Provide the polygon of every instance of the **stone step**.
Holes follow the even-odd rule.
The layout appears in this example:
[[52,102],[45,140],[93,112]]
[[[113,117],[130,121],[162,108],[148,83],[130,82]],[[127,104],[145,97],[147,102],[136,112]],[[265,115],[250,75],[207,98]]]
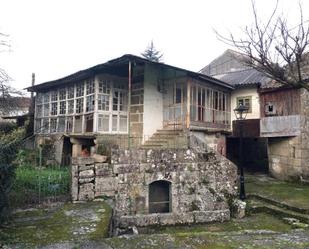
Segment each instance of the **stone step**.
[[297,219],[302,222],[309,224],[309,215],[298,212],[293,211],[285,208],[279,207],[275,205],[259,200],[257,200],[252,199],[248,201],[249,207],[250,205],[249,211],[252,212],[256,213],[261,212],[270,213],[268,214],[274,215],[280,218],[292,218]]
[[283,202],[280,202],[269,198],[261,195],[255,194],[249,194],[246,196],[250,199],[255,199],[274,205],[283,208],[300,213],[307,214],[309,214],[309,210],[307,209],[302,208],[289,205]]
[[160,140],[154,139],[150,139],[146,141],[145,144],[162,144],[160,143],[164,144],[168,143],[169,140]]
[[156,133],[163,134],[179,134],[184,132],[180,130],[171,130],[159,129],[161,130],[157,130]]

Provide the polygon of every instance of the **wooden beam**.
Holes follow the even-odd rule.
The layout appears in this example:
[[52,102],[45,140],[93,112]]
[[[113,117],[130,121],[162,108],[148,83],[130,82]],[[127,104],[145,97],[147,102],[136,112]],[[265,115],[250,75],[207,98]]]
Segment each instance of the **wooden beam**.
[[190,127],[190,104],[191,88],[191,83],[188,79],[187,86],[187,105],[186,120],[186,128],[189,129]]

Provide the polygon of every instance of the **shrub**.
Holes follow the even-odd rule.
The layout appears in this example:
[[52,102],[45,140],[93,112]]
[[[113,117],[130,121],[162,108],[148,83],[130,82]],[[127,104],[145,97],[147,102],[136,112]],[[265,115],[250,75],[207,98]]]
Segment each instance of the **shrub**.
[[13,182],[15,174],[15,167],[14,160],[19,146],[25,133],[24,129],[20,128],[6,134],[1,134],[0,137],[0,224],[4,222],[8,218],[9,210],[9,204],[8,195],[12,187]]

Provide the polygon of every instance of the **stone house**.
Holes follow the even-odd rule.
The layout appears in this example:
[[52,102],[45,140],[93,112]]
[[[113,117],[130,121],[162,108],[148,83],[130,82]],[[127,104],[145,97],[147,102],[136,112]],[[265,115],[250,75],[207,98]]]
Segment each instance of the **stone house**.
[[242,62],[246,57],[244,55],[229,49],[219,56],[202,69],[199,71],[202,73],[221,80],[234,86],[234,89],[231,94],[231,120],[233,127],[233,134],[227,138],[227,157],[238,165],[238,161],[239,135],[236,131],[237,129],[235,121],[236,117],[232,111],[241,104],[246,105],[249,109],[246,117],[243,135],[244,151],[243,159],[247,170],[251,171],[268,172],[267,138],[261,137],[260,134],[260,120],[261,116],[260,95],[260,89],[266,86],[270,80],[261,73],[254,69],[243,65]]
[[[152,62],[133,55],[125,55],[118,58],[73,74],[60,79],[32,86],[27,90],[36,92],[35,107],[35,133],[39,145],[47,142],[56,144],[55,149],[63,154],[72,152],[72,201],[91,200],[100,196],[109,196],[115,199],[113,226],[119,229],[126,229],[131,226],[185,224],[228,220],[230,216],[229,204],[235,196],[237,173],[235,165],[225,158],[225,136],[230,131],[231,117],[230,97],[233,86],[211,77],[161,63]],[[109,163],[97,155],[101,153],[109,156]],[[90,153],[85,154],[85,149],[89,149]]]
[[[281,179],[291,179],[308,178],[309,174],[309,169],[308,165],[309,159],[308,154],[309,150],[308,143],[308,91],[303,89],[299,89],[284,87],[270,80],[255,70],[246,67],[241,64],[242,57],[245,56],[231,50],[227,50],[224,54],[216,59],[200,71],[203,73],[208,73],[213,77],[217,78],[233,85],[235,88],[231,95],[231,106],[233,110],[240,103],[247,105],[249,108],[249,112],[245,121],[244,120],[245,166],[249,170],[253,165],[254,170],[265,169],[274,176]],[[237,156],[237,152],[232,148],[237,148],[238,127],[233,122],[233,135],[227,139],[227,150],[228,158],[234,161]],[[308,59],[302,65],[303,76],[308,77]]]
[[[132,55],[125,55],[116,59],[75,73],[60,79],[28,87],[28,91],[36,92],[35,105],[35,133],[38,140],[41,144],[46,140],[58,141],[55,147],[56,161],[61,162],[61,155],[71,153],[73,143],[88,147],[97,144],[114,144],[123,148],[142,146],[152,148],[169,147],[177,145],[186,147],[188,132],[197,136],[215,150],[225,155],[225,133],[230,132],[231,114],[230,102],[232,86],[224,82],[208,76],[161,63],[157,63]],[[80,147],[74,155],[80,154]]]

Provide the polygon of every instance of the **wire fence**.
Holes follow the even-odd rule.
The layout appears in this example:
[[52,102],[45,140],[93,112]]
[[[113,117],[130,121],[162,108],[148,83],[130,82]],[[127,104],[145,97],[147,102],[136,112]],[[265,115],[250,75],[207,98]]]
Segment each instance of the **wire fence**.
[[[18,208],[31,207],[41,205],[49,205],[50,203],[69,200],[70,196],[70,167],[71,157],[62,159],[65,164],[58,164],[56,159],[57,155],[56,153],[52,153],[49,146],[44,147],[34,146],[34,140],[26,139],[17,154],[14,163],[16,166],[15,173],[15,177],[9,196],[10,206],[13,208]],[[58,146],[56,144],[52,146]]]

